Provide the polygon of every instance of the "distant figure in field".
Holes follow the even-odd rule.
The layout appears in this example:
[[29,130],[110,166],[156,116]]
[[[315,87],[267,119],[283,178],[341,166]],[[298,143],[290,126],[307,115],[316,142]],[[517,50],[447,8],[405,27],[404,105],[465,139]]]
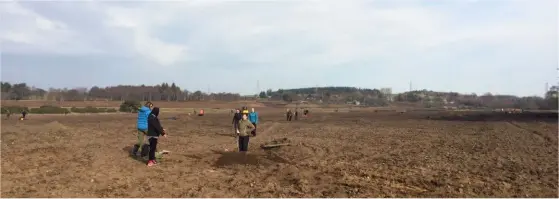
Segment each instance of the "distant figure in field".
[[296,122],[297,121],[299,116],[299,109],[295,109],[295,115],[294,113],[295,117]]
[[249,112],[248,107],[244,106],[243,108],[242,106],[242,110],[241,113],[243,114],[247,114],[248,116]]
[[256,132],[258,121],[258,113],[254,111],[256,110],[253,108],[252,108],[250,113],[248,114],[248,118],[250,122],[254,125],[254,127],[251,132],[252,135],[255,136],[256,136]]
[[11,112],[10,111],[6,109],[6,113],[7,119],[9,119],[11,115]]
[[236,111],[233,117],[232,122],[234,130],[234,132],[237,132],[239,128],[238,127],[239,121],[242,120],[242,115],[240,110],[238,109],[236,109]]
[[27,119],[26,118],[27,113],[24,109],[24,112],[23,110],[21,114],[22,114],[21,120]]
[[307,117],[309,113],[308,109],[305,109],[303,113],[304,117]]
[[287,109],[286,117],[287,121],[291,121],[292,120],[293,112],[289,109]]

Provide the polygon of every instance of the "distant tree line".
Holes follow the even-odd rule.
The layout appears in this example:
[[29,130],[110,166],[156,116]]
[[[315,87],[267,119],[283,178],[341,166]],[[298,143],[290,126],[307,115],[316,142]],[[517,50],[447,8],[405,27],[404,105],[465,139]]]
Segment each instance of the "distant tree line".
[[[257,96],[262,99],[281,100],[288,102],[296,102],[305,101],[328,104],[356,104],[368,106],[384,106],[394,103],[411,103],[427,107],[483,108],[510,108],[533,109],[557,109],[559,87],[554,86],[542,97],[535,96],[523,97],[508,95],[495,95],[488,93],[479,96],[475,94],[462,94],[454,92],[440,92],[425,90],[419,90],[395,94],[385,89],[364,89],[352,87],[321,87],[271,90],[261,91]],[[41,100],[74,101],[108,100],[121,101],[131,100],[136,101],[205,101],[209,100],[226,101],[234,101],[248,99],[236,93],[205,93],[199,90],[193,92],[182,89],[174,83],[163,83],[153,86],[139,85],[123,85],[103,87],[60,89],[51,88],[47,90],[28,86],[25,82],[13,84],[6,82],[1,82],[2,100]]]
[[244,99],[238,93],[205,93],[198,90],[193,92],[187,90],[183,90],[174,83],[164,83],[153,86],[139,85],[140,86],[130,85],[123,85],[103,87],[94,86],[91,88],[83,88],[61,89],[51,88],[47,91],[39,88],[30,87],[25,83],[21,83],[11,84],[7,82],[1,82],[2,99],[7,100],[45,100],[68,101],[112,100],[119,101],[131,100],[142,101],[202,101],[206,100],[233,101]]
[[559,87],[554,86],[545,93],[544,97],[534,96],[521,97],[510,95],[494,95],[490,93],[486,93],[480,96],[474,93],[470,94],[462,94],[455,92],[440,92],[425,90],[419,90],[395,94],[377,89],[361,89],[353,87],[322,87],[289,89],[279,89],[276,91],[269,90],[260,92],[259,97],[277,100],[282,100],[290,102],[303,100],[310,101],[318,101],[324,103],[336,104],[345,103],[354,103],[358,102],[360,105],[377,106],[383,106],[398,102],[407,103],[411,103],[423,106],[427,108],[434,107],[467,108],[485,108],[502,109],[507,108],[530,109],[558,109],[558,95]]

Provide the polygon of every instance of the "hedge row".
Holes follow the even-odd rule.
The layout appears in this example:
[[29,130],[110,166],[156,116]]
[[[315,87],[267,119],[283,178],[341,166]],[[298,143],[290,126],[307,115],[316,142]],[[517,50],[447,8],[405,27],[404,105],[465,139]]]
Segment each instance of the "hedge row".
[[32,108],[30,109],[26,107],[14,106],[1,107],[1,114],[5,114],[9,112],[13,114],[19,114],[24,111],[29,112],[27,113],[42,114],[56,114],[79,113],[112,113],[117,112],[117,110],[113,108],[99,108],[91,107],[79,108],[73,107],[69,110],[66,108],[59,107],[55,106],[50,106],[46,105],[48,106],[42,106],[38,108]]
[[29,112],[29,109],[26,107],[15,106],[12,106],[8,107],[1,107],[1,114],[5,114],[9,112],[13,114],[15,113],[16,114],[20,113],[24,111]]
[[112,113],[117,112],[117,110],[113,108],[97,108],[89,106],[88,107],[82,108],[72,107],[70,110],[71,112],[76,113]]

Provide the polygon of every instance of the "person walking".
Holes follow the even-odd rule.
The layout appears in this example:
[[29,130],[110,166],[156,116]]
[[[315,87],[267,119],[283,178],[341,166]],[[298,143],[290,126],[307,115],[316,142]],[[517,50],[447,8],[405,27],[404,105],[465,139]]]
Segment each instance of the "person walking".
[[249,112],[248,107],[244,106],[243,105],[241,112],[243,114],[247,114],[248,116]]
[[240,110],[238,109],[236,109],[235,114],[233,116],[232,122],[234,130],[233,131],[233,132],[237,132],[238,130],[238,124],[241,119],[242,121],[242,115]]
[[166,131],[165,130],[162,126],[158,117],[159,113],[159,109],[158,107],[154,107],[150,114],[148,119],[148,123],[147,138],[149,142],[149,152],[147,166],[149,167],[153,166],[157,164],[156,159],[156,153],[159,136],[162,136],[167,137]]
[[258,121],[258,113],[254,111],[256,110],[253,108],[251,108],[251,112],[248,114],[248,118],[251,123],[253,124],[254,128],[251,132],[251,133],[254,137],[256,134],[257,127]]
[[289,109],[287,109],[286,116],[287,121],[291,121],[292,119],[293,114],[291,110]]
[[133,153],[137,156],[141,156],[142,146],[144,145],[145,141],[145,135],[147,134],[148,126],[148,118],[150,115],[153,107],[152,103],[148,101],[147,103],[138,110],[137,123],[137,142],[134,148]]
[[256,127],[248,120],[248,118],[247,114],[242,114],[242,118],[238,123],[238,128],[237,132],[238,140],[239,151],[245,153],[248,151],[248,147],[250,135],[249,133]]
[[28,113],[26,112],[28,111],[23,110],[21,114],[22,114],[21,120],[25,120]]

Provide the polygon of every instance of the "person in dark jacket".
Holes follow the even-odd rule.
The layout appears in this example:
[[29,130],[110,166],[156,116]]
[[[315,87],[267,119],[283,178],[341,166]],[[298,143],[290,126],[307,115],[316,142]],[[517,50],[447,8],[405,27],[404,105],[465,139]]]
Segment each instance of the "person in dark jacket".
[[151,111],[151,113],[148,118],[148,126],[147,137],[150,146],[149,157],[147,164],[147,166],[153,166],[157,164],[156,160],[155,162],[156,157],[156,153],[158,140],[159,136],[163,136],[166,137],[166,132],[165,130],[162,126],[159,119],[158,118],[159,113],[159,109],[158,107],[154,107]]
[[236,111],[233,117],[232,123],[234,128],[234,132],[236,132],[237,131],[239,127],[238,126],[239,121],[242,120],[242,115],[239,109],[236,109]]
[[299,110],[297,109],[295,109],[295,114],[294,112],[295,120],[298,120],[299,116]]

